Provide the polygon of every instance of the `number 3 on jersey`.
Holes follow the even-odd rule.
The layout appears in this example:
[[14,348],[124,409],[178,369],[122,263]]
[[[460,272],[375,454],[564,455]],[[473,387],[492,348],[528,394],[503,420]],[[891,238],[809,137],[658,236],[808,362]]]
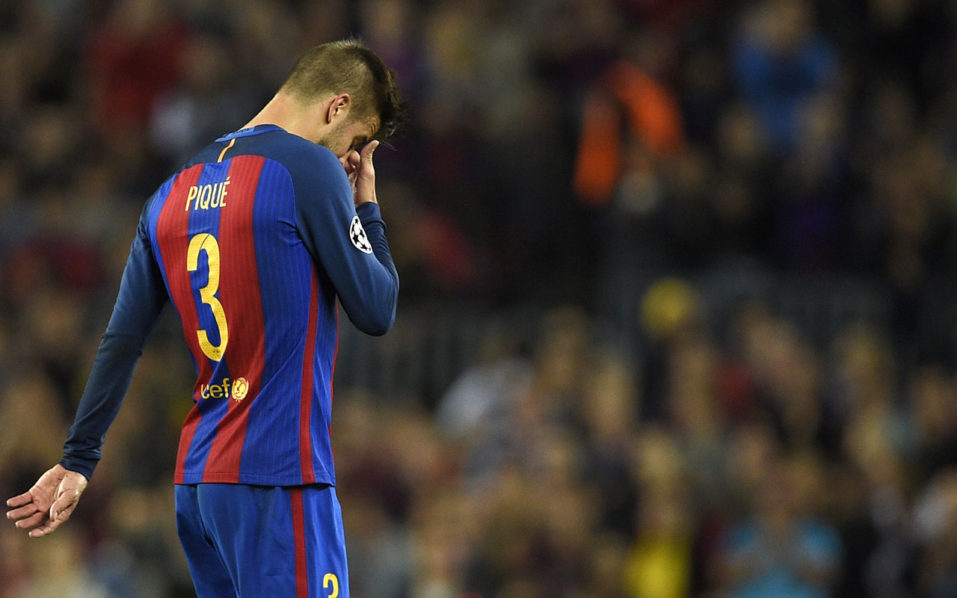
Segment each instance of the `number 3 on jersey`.
[[206,285],[200,289],[200,300],[209,307],[214,317],[218,330],[220,341],[218,345],[213,345],[210,341],[207,331],[202,329],[197,330],[199,345],[203,353],[210,359],[218,362],[222,359],[228,340],[228,330],[225,313],[222,305],[215,295],[219,289],[220,269],[220,254],[218,242],[215,237],[208,233],[201,233],[192,237],[188,246],[187,259],[187,271],[192,272],[197,270],[200,251],[205,252],[208,267],[208,280]]

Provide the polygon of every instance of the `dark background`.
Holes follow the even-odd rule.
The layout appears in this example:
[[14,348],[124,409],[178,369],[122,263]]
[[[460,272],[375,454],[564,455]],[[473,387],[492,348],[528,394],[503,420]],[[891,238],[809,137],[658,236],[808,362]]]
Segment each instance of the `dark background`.
[[[764,1],[622,0],[433,1],[7,0],[0,3],[0,485],[4,497],[21,492],[55,462],[112,304],[143,200],[186,158],[218,135],[239,128],[269,99],[302,49],[324,41],[358,35],[396,69],[412,117],[401,135],[376,152],[379,196],[402,283],[398,321],[387,337],[368,340],[342,320],[333,429],[355,597],[537,596],[605,597],[764,596],[950,596],[957,595],[957,327],[954,214],[957,204],[957,5],[933,0]],[[30,542],[10,526],[0,527],[0,596],[190,596],[191,586],[173,529],[171,473],[179,425],[188,409],[193,376],[175,317],[169,309],[140,363],[129,397],[106,442],[105,457],[72,521],[50,538]]]

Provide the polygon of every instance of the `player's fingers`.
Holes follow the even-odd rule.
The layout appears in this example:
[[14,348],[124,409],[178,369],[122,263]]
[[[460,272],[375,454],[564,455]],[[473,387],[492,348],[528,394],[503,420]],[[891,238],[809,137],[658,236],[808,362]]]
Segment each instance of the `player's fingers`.
[[33,497],[30,492],[26,492],[22,494],[11,498],[6,501],[6,505],[9,507],[18,507],[29,504],[33,501]]
[[343,167],[346,172],[349,173],[353,170],[355,166],[351,158],[351,152],[344,155],[339,158],[340,163]]
[[357,177],[359,172],[360,162],[359,154],[353,150],[341,158],[341,162],[346,173],[353,182],[356,176]]
[[61,510],[55,510],[57,506],[51,507],[50,517],[41,528],[46,533],[51,532],[68,520],[69,520],[77,505],[77,501],[75,500],[68,504]]
[[371,166],[372,157],[375,150],[379,145],[380,142],[377,140],[373,140],[368,143],[362,148],[362,160],[368,162]]
[[68,519],[78,502],[81,492],[79,489],[74,489],[63,492],[50,509],[50,516],[51,520]]
[[36,538],[41,537],[53,532],[59,525],[59,523],[56,523],[49,519],[45,524],[29,531],[28,536],[32,538]]
[[14,524],[19,529],[30,529],[42,524],[48,519],[46,512],[37,512],[28,517],[18,519]]
[[379,144],[379,140],[373,140],[363,147],[360,168],[360,176],[365,179],[370,181],[374,179],[375,172],[372,157],[374,151]]
[[45,512],[45,510],[38,509],[36,505],[31,503],[21,507],[7,511],[6,515],[7,519],[14,520],[19,520],[39,512]]

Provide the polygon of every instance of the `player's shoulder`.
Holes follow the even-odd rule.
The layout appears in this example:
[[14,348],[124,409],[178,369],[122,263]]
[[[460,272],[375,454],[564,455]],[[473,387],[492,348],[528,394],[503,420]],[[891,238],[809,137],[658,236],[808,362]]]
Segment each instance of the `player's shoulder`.
[[333,152],[327,148],[278,127],[272,126],[261,135],[249,138],[250,144],[249,151],[263,155],[280,163],[292,172],[300,171],[313,172],[317,169],[341,169],[341,164]]
[[295,189],[295,195],[315,193],[325,189],[349,189],[349,183],[339,158],[329,149],[271,124],[246,128],[224,135],[199,152],[177,172],[177,176],[195,166],[205,168],[223,162],[234,164],[236,159],[253,156],[264,158],[270,163],[271,176],[288,176]]

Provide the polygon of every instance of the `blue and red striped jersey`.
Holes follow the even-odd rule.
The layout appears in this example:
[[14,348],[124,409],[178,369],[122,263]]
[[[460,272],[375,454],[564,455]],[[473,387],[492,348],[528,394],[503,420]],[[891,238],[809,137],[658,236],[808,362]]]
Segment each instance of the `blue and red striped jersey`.
[[104,435],[119,408],[137,358],[164,303],[170,299],[182,321],[183,333],[198,375],[191,394],[194,404],[183,425],[176,462],[175,482],[189,484],[205,482],[276,485],[335,484],[330,435],[334,368],[338,334],[337,297],[353,324],[369,334],[383,334],[393,323],[399,284],[377,204],[353,205],[351,184],[333,152],[269,124],[227,134],[202,151],[160,187],[144,207],[113,311],[65,447],[64,466],[90,475],[99,457]]

